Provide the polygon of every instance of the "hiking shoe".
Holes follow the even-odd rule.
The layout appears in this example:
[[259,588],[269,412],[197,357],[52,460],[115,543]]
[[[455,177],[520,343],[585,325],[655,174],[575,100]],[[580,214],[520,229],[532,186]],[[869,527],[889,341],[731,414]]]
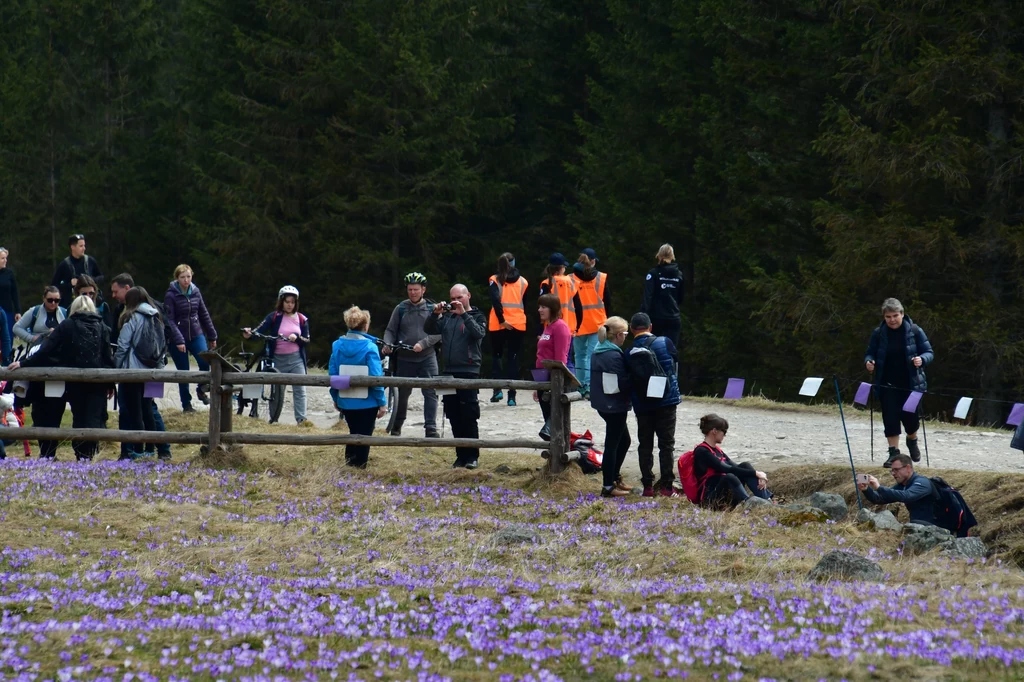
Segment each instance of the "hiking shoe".
[[401,436],[401,428],[399,427],[395,427],[397,428],[393,428],[390,432],[389,435],[393,437],[397,437]]
[[613,486],[614,487],[608,488],[602,488],[600,495],[601,497],[606,498],[623,497],[629,495],[629,492]]
[[664,497],[675,498],[681,497],[680,493],[673,487],[669,487],[667,488],[661,488],[659,491],[659,495]]
[[209,398],[208,393],[205,386],[197,386],[196,393],[199,400],[205,405],[209,405]]
[[921,461],[921,453],[917,439],[908,439],[906,441],[906,445],[912,461],[916,463]]
[[157,456],[158,460],[163,461],[171,461],[172,457],[170,453],[159,453]]
[[435,429],[427,429],[425,432],[425,438],[440,438],[440,433]]
[[900,453],[899,449],[895,447],[890,447],[888,450],[889,457],[882,465],[883,468],[890,468],[894,460],[895,462],[895,457],[899,455]]
[[297,426],[304,428],[315,428],[315,423],[308,419],[304,419],[304,420],[297,422]]
[[655,493],[653,487],[649,486],[645,486],[642,493],[642,497],[654,497]]
[[620,476],[615,482],[614,487],[620,490],[624,491],[628,493],[632,492],[633,488],[629,485],[623,482]]
[[464,468],[468,470],[473,470],[477,469],[479,465],[477,460],[473,460],[465,463]]
[[493,392],[489,402],[494,403],[501,402],[505,396],[501,390],[497,390]]
[[538,434],[541,439],[545,441],[550,441],[551,437],[549,424],[545,422],[545,424]]
[[508,407],[514,407],[518,404],[517,403],[515,399],[510,397],[507,402]]
[[187,414],[195,414],[196,410],[190,404],[182,407],[182,413]]

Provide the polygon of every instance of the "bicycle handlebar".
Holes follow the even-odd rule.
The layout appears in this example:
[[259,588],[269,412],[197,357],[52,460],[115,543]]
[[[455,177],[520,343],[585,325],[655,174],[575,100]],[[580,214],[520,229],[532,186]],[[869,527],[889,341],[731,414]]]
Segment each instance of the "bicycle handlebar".
[[[260,340],[275,341],[287,341],[288,339],[284,337],[279,335],[275,336],[267,335],[261,333],[257,331],[254,328],[249,330],[250,337],[255,338]],[[241,331],[245,331],[243,328]]]
[[374,342],[379,346],[383,348],[383,347],[387,347],[396,350],[402,350],[414,352],[414,346],[406,344],[400,343],[386,343],[379,339]]

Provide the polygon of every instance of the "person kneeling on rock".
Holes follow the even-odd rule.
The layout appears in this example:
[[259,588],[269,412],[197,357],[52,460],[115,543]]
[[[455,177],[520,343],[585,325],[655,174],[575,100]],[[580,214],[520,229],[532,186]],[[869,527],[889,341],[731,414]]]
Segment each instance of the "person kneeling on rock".
[[883,487],[874,476],[868,476],[868,483],[859,483],[858,487],[869,501],[875,504],[902,503],[906,505],[910,518],[910,523],[925,525],[936,525],[934,510],[934,488],[932,482],[926,477],[916,473],[910,455],[900,453],[892,458],[890,471],[897,484],[892,487]]
[[706,439],[693,450],[693,475],[697,482],[698,488],[697,493],[701,506],[733,508],[749,498],[745,486],[755,496],[765,499],[771,499],[772,495],[767,489],[767,477],[764,472],[756,471],[750,463],[735,464],[720,447],[726,435],[729,425],[726,419],[715,414],[709,414],[701,418],[699,426]]

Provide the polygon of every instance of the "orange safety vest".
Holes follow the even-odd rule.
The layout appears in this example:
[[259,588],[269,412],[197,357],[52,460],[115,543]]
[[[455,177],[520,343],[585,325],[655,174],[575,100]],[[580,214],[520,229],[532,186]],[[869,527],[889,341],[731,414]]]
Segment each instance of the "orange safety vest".
[[[575,335],[577,322],[575,312],[572,301],[576,293],[576,288],[573,276],[561,275],[555,275],[550,278],[545,280],[542,284],[547,284],[550,293],[554,293],[558,296],[561,307],[561,317],[569,327],[571,332]],[[555,280],[553,289],[551,280]]]
[[606,278],[604,273],[598,271],[595,278],[590,281],[581,280],[574,273],[573,277],[580,296],[583,310],[583,319],[578,334],[583,335],[595,334],[608,318],[603,301]]
[[[505,321],[512,325],[514,329],[526,332],[526,317],[524,301],[525,292],[529,283],[522,277],[514,284],[503,284],[497,280],[496,274],[489,278],[490,283],[494,283],[499,287],[501,304]],[[503,329],[496,316],[493,307],[489,315],[489,325],[488,330],[492,332]]]

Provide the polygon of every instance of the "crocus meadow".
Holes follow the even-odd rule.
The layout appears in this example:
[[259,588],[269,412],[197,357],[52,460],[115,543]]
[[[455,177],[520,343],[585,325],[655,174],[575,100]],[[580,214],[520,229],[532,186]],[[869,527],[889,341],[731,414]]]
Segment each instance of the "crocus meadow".
[[[10,461],[0,462],[0,614],[0,680],[275,680],[279,679],[424,680],[877,679],[895,671],[909,679],[1015,679],[1024,671],[1024,579],[996,562],[904,557],[898,535],[866,533],[849,524],[812,524],[794,529],[778,526],[770,515],[710,512],[671,500],[603,500],[588,492],[563,493],[500,485],[489,475],[401,477],[323,467],[293,475],[208,470],[194,464]],[[803,577],[822,554],[838,547],[876,560],[888,574],[885,583],[808,583]],[[496,533],[509,527],[529,530],[521,543],[496,542]]]

